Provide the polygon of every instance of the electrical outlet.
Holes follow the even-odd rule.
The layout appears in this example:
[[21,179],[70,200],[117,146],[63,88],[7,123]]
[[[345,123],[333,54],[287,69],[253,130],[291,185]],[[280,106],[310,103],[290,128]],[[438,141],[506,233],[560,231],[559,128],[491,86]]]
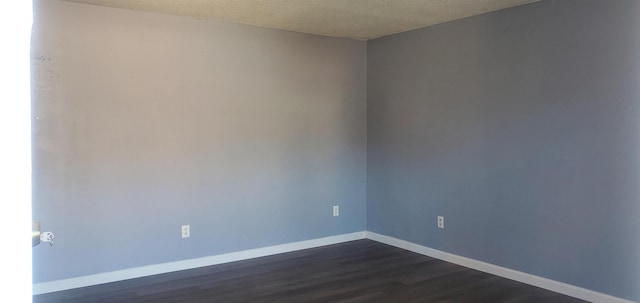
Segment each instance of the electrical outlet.
[[339,207],[340,206],[337,205],[333,206],[333,216],[339,216]]
[[446,228],[444,226],[444,216],[438,216],[437,219],[437,227],[442,229]]
[[182,225],[181,230],[182,238],[189,238],[190,236],[190,226],[188,225]]

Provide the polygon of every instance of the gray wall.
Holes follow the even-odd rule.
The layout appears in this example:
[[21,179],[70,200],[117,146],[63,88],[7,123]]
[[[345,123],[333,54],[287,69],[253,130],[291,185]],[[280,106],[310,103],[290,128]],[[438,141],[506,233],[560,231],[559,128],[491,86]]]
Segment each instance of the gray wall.
[[[33,41],[34,219],[57,234],[54,247],[41,245],[33,249],[35,283],[241,250],[363,230],[367,229],[457,254],[623,297],[640,301],[640,240],[640,158],[640,84],[640,1],[607,1],[563,0],[537,3],[366,42],[319,37],[240,25],[50,1],[37,1]],[[179,225],[191,224],[192,238],[180,240]],[[446,230],[435,228],[435,216],[446,215]],[[341,204],[341,217],[330,216],[333,204]]]
[[[43,230],[56,232],[55,246],[41,245],[33,249],[34,283],[211,255],[365,230],[366,132],[366,42],[321,37],[241,25],[51,1],[37,1],[33,41],[34,133],[34,219],[41,221]],[[191,224],[191,239],[180,239],[180,225]],[[331,206],[339,203],[342,215],[333,218]]]
[[[368,104],[367,229],[449,252],[633,300],[640,300],[640,174],[640,1],[603,1],[563,0],[541,2],[374,40],[368,42]],[[436,215],[446,216],[446,230],[436,229]]]

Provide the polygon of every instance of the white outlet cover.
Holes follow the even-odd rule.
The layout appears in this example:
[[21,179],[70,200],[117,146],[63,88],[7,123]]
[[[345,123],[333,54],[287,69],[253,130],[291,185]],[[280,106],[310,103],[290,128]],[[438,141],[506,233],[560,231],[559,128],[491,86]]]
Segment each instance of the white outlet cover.
[[438,216],[437,219],[437,224],[438,228],[440,228],[444,229],[444,216]]
[[182,225],[181,229],[182,233],[182,238],[186,238],[190,237],[190,226],[188,225]]
[[335,205],[337,206],[333,206],[333,216],[339,216],[339,206]]

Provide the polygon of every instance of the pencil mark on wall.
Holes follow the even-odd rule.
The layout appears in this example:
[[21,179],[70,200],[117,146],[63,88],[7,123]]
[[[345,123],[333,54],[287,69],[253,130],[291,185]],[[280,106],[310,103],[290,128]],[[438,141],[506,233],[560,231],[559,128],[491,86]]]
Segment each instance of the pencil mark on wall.
[[[31,59],[32,91],[36,96],[33,97],[53,97],[61,81],[61,74],[56,60],[49,56],[40,55],[42,56],[32,56]],[[33,100],[39,100],[46,101],[39,98]]]

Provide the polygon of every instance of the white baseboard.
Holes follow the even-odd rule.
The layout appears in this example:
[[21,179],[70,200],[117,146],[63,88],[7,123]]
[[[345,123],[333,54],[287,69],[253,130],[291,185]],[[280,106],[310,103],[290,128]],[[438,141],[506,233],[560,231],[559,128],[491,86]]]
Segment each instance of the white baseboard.
[[157,264],[85,276],[34,284],[32,290],[35,295],[107,283],[147,276],[183,270],[237,261],[272,255],[317,247],[340,243],[355,240],[364,239],[366,234],[363,230],[362,232],[358,232],[284,244],[230,253],[186,260]]
[[598,292],[545,278],[499,266],[445,252],[396,238],[367,231],[366,238],[403,249],[473,269],[499,276],[545,289],[595,303],[635,303],[635,302]]
[[60,280],[33,284],[33,294],[35,295],[101,284],[165,273],[231,262],[295,251],[345,242],[367,238],[379,242],[431,257],[452,263],[517,281],[595,303],[637,303],[631,301],[587,289],[522,272],[480,261],[434,249],[407,241],[367,231],[358,232],[259,248],[225,254],[145,266]]

